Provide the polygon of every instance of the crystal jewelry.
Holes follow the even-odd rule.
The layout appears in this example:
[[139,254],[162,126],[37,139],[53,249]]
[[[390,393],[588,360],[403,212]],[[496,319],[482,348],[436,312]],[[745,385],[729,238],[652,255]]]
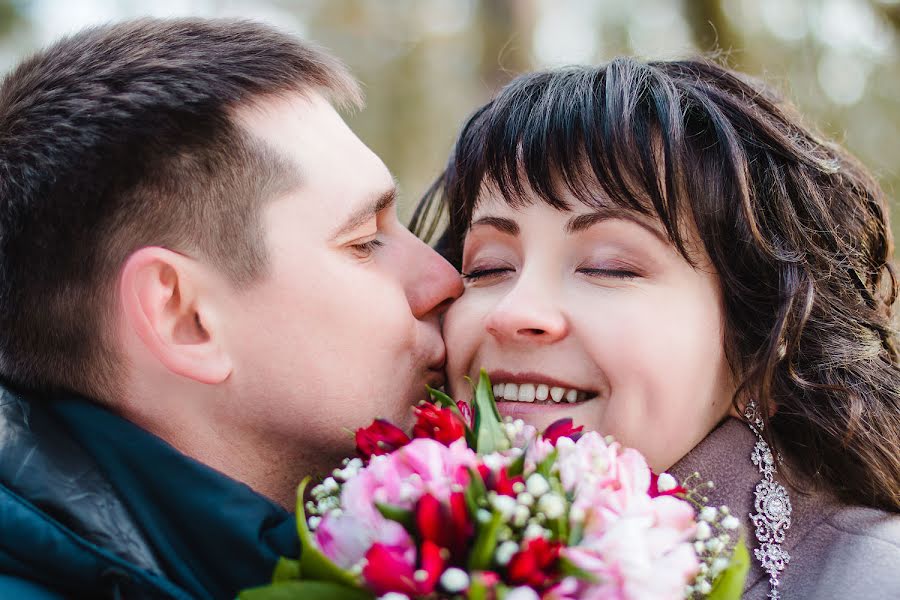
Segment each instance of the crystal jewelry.
[[787,490],[774,480],[777,460],[762,435],[764,424],[754,400],[747,403],[744,414],[750,428],[757,437],[757,441],[751,456],[753,464],[757,466],[762,476],[755,489],[755,514],[750,515],[759,545],[754,551],[754,555],[768,574],[771,588],[767,598],[778,600],[782,597],[778,589],[780,584],[779,576],[790,559],[790,555],[781,547],[786,531],[791,526],[791,503]]

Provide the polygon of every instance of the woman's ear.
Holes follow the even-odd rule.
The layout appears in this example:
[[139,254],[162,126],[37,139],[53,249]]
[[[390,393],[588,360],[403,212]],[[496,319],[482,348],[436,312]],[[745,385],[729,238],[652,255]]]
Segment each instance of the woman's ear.
[[170,250],[158,247],[145,247],[134,252],[126,261],[119,278],[119,297],[123,313],[123,325],[133,331],[154,357],[171,372],[201,383],[216,384],[226,380],[232,370],[231,360],[223,344],[221,333],[210,326],[215,305],[208,289],[201,285],[201,266],[193,260]]

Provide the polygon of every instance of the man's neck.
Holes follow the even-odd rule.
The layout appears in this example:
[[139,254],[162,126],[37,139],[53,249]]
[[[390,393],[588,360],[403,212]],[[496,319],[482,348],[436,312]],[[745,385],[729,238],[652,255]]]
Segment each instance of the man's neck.
[[265,432],[252,431],[228,420],[227,416],[210,414],[202,409],[213,404],[201,401],[186,401],[186,396],[172,391],[166,394],[155,394],[152,399],[133,398],[114,408],[121,416],[159,437],[182,453],[244,484],[290,511],[296,506],[296,487],[304,476],[322,477],[334,466],[318,452],[311,452],[304,448],[301,441],[277,438]]

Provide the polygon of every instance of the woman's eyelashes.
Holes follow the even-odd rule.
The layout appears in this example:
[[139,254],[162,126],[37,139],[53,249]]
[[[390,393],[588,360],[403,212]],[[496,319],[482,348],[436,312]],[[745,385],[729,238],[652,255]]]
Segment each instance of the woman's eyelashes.
[[582,267],[577,270],[577,272],[591,277],[608,277],[618,279],[633,279],[641,276],[640,274],[632,270],[624,268],[590,268]]
[[495,277],[514,271],[512,267],[505,267],[481,268],[476,268],[461,274],[462,278],[466,281],[472,282]]

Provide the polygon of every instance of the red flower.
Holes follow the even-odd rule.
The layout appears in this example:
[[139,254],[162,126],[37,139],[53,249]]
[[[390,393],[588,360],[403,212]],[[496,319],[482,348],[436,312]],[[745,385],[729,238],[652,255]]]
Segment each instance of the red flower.
[[448,549],[453,564],[461,564],[465,557],[467,548],[471,537],[474,532],[474,526],[469,517],[463,492],[453,492],[450,497],[450,505],[446,506],[430,494],[424,495],[416,505],[415,514],[416,526],[421,539],[432,542],[441,548]]
[[559,542],[549,542],[543,538],[536,538],[527,542],[525,549],[520,551],[513,556],[507,567],[508,576],[511,583],[518,585],[528,585],[539,590],[553,583],[559,577],[559,557],[561,546]]
[[549,425],[542,434],[542,438],[555,445],[560,437],[567,437],[576,440],[582,435],[583,426],[573,427],[573,420],[570,418],[564,418],[556,421]]
[[447,445],[465,436],[465,424],[455,412],[448,408],[443,409],[431,404],[425,404],[415,409],[417,420],[413,430],[413,437],[418,438],[430,438]]
[[357,429],[355,436],[357,452],[364,460],[368,460],[373,456],[387,454],[409,443],[411,439],[400,429],[384,419],[376,419],[369,427]]
[[517,497],[517,492],[513,490],[515,483],[522,483],[524,486],[524,480],[523,476],[510,477],[506,467],[501,468],[496,474],[481,462],[477,468],[478,472],[485,484],[486,488],[490,491],[494,491],[499,494],[513,497]]
[[407,549],[401,547],[388,546],[378,543],[372,545],[366,554],[366,563],[362,574],[369,587],[379,596],[393,591],[411,596],[427,595],[433,592],[443,571],[444,562],[440,548],[433,543],[427,540],[422,543],[419,553],[420,571],[424,572],[424,577],[416,575],[416,571],[404,555]]
[[687,490],[681,486],[676,484],[673,488],[663,491],[659,491],[659,480],[660,476],[655,473],[651,472],[651,479],[648,493],[651,498],[654,498],[660,496],[684,494],[687,494]]

